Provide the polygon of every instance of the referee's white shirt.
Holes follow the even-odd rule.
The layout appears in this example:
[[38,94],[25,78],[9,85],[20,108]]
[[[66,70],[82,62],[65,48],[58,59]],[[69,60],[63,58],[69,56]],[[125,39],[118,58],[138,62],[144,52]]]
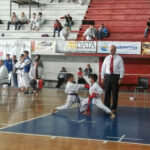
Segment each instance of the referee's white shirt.
[[[114,56],[113,61],[113,74],[117,74],[120,75],[120,78],[123,78],[124,74],[124,64],[122,59],[123,58],[118,55],[114,55],[113,58]],[[101,78],[104,79],[104,75],[107,74],[111,74],[110,71],[110,67],[112,55],[108,55],[105,59],[102,66],[101,73]]]

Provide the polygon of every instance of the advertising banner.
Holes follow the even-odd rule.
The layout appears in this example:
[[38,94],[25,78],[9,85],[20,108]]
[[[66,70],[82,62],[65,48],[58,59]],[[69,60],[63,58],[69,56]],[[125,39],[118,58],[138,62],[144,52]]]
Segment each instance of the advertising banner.
[[96,42],[94,41],[67,41],[64,43],[66,44],[61,47],[63,48],[61,51],[61,48],[59,48],[61,52],[70,53],[96,53]]
[[140,55],[141,53],[141,42],[121,42],[111,41],[113,42],[107,41],[102,41],[98,42],[98,44],[97,53],[109,53],[109,49],[112,44],[116,46],[117,50],[117,54],[135,54]]
[[143,42],[142,45],[142,55],[150,55],[150,42]]
[[48,54],[55,53],[56,47],[56,41],[50,41],[46,40],[40,41],[42,40],[35,40],[37,41],[32,41],[31,43],[31,47],[32,53],[37,54]]

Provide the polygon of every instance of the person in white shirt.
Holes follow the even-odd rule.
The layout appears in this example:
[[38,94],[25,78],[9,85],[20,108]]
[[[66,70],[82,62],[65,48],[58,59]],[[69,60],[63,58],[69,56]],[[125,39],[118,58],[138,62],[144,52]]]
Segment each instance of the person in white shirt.
[[33,68],[32,66],[29,73],[30,83],[30,84],[33,89],[35,95],[38,95],[37,80],[37,79],[41,79],[43,74],[43,68],[39,66],[39,61],[37,60],[35,60]]
[[[120,85],[124,75],[124,64],[122,58],[118,55],[116,53],[116,49],[115,45],[111,45],[110,48],[110,55],[107,56],[104,61],[102,66],[101,73],[101,80],[103,85],[104,83],[105,91],[105,96],[104,103],[107,107],[111,108],[113,112],[116,112],[118,104],[118,99],[119,85]],[[112,91],[113,102],[112,106],[110,106],[111,98],[111,93]]]
[[30,21],[29,27],[30,25],[30,30],[35,30],[36,26],[37,18],[36,17],[36,13],[33,13],[32,18]]
[[2,60],[0,60],[0,85],[4,83],[8,83],[8,71],[6,67],[4,65],[4,61]]
[[23,75],[22,77],[23,73],[23,69],[20,68],[22,62],[24,58],[24,54],[21,54],[20,59],[15,65],[15,67],[17,71],[16,70],[17,76],[18,86],[18,90],[22,90],[21,89],[23,86],[22,79],[23,81]]
[[70,30],[68,25],[64,25],[66,26],[61,30],[60,35],[61,39],[63,40],[67,40],[68,36],[69,38]]
[[96,106],[104,111],[105,111],[108,115],[109,113],[111,118],[115,118],[115,114],[111,112],[111,110],[103,104],[102,100],[101,99],[102,93],[103,95],[103,91],[102,89],[97,82],[98,76],[95,74],[91,74],[88,79],[88,77],[85,77],[86,81],[89,84],[84,85],[86,86],[84,87],[89,89],[89,97],[83,100],[81,103],[82,112],[85,112],[82,114],[87,114],[89,115],[91,111],[90,106],[91,104],[95,104]]
[[21,15],[21,17],[18,22],[18,30],[20,30],[22,25],[27,24],[28,24],[28,20],[24,12],[22,12]]
[[41,25],[43,25],[45,20],[44,19],[42,13],[43,12],[39,12],[36,22],[35,26],[35,30],[38,31],[40,30]]
[[83,37],[83,38],[86,37],[86,40],[90,41],[95,39],[96,37],[97,31],[93,24],[91,24],[89,28],[84,32]]
[[67,109],[74,103],[78,103],[79,105],[79,112],[80,110],[80,101],[84,100],[82,99],[84,98],[79,97],[77,93],[77,92],[80,88],[84,88],[84,85],[80,84],[75,84],[74,81],[74,76],[72,74],[68,74],[67,77],[68,82],[67,83],[65,90],[65,93],[68,94],[66,103],[64,105],[60,106],[53,110],[52,109],[52,113],[56,113],[54,112]]

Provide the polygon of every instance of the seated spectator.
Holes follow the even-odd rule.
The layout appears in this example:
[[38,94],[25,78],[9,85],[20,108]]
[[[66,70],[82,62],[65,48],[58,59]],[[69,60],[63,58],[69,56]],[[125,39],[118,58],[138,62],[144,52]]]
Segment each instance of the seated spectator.
[[3,24],[2,20],[0,18],[0,24]]
[[103,23],[99,29],[98,34],[98,39],[100,40],[105,37],[108,37],[109,32],[108,31],[108,30],[104,25]]
[[41,26],[42,24],[43,26],[44,20],[42,13],[43,12],[39,12],[36,22],[36,26],[35,24],[36,28],[35,26],[36,31],[39,31]]
[[80,66],[78,73],[77,72],[78,80],[78,84],[85,84],[86,82],[84,78],[83,79],[83,75],[84,77],[82,69]]
[[87,64],[87,66],[84,71],[84,75],[89,77],[90,74],[92,74],[92,69],[90,65],[91,64]]
[[39,64],[38,60],[36,60],[33,67],[31,67],[29,74],[30,82],[31,88],[32,86],[34,93],[33,91],[34,95],[37,95],[38,97],[39,90],[38,92],[37,83],[37,79],[42,79],[43,71],[42,67],[39,66]]
[[145,38],[146,38],[148,33],[150,30],[150,17],[147,21],[147,26],[145,30],[144,37]]
[[33,60],[32,63],[33,61],[32,66],[34,66],[35,61],[38,61],[39,66],[43,68],[43,60],[42,62],[41,57],[38,53]]
[[32,18],[30,21],[30,25],[29,23],[30,27],[30,30],[35,30],[36,26],[36,20],[37,22],[36,13],[33,13]]
[[10,54],[6,54],[6,59],[4,60],[4,64],[8,71],[8,73],[12,73],[13,69],[13,66],[12,59],[10,59]]
[[17,62],[16,55],[13,55],[12,60],[13,67],[13,71],[12,78],[13,76],[12,81],[12,86],[18,87],[17,76],[16,70],[17,72],[16,64]]
[[61,24],[57,19],[54,24],[54,32],[53,37],[55,37],[56,30],[57,32],[58,30],[58,37],[60,37],[60,32],[62,29],[63,28]]
[[91,24],[89,28],[84,32],[83,37],[86,37],[86,40],[91,41],[91,40],[95,40],[96,38],[97,31],[93,24]]
[[28,24],[28,20],[24,12],[22,12],[21,15],[21,17],[18,22],[18,30],[20,30],[21,26],[25,24]]
[[12,16],[10,20],[7,25],[7,30],[9,30],[10,26],[11,25],[15,25],[15,30],[17,30],[17,25],[19,20],[18,17],[14,11],[12,14]]
[[61,39],[63,40],[67,40],[69,36],[70,32],[69,26],[65,25],[65,28],[62,29],[60,33]]
[[58,82],[57,83],[56,88],[60,88],[63,83],[64,83],[66,78],[67,72],[65,68],[66,67],[62,67],[62,69],[59,74],[57,78],[58,78]]
[[8,83],[8,71],[6,67],[4,65],[4,61],[2,60],[0,60],[0,85],[4,83]]

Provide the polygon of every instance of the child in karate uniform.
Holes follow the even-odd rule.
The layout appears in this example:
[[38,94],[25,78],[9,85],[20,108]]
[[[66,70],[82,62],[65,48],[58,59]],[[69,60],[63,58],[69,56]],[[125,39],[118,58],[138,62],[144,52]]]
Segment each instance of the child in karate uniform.
[[[83,98],[79,97],[77,93],[77,92],[80,88],[84,88],[84,85],[80,84],[75,84],[74,81],[74,76],[71,74],[67,74],[67,84],[65,89],[65,93],[68,94],[67,100],[65,104],[56,108],[57,109],[52,110],[52,113],[55,113],[56,111],[68,109],[70,107],[71,107],[72,104],[76,102],[79,104],[80,104],[81,98],[83,101]],[[80,105],[79,106],[80,108]]]
[[84,86],[87,88],[89,88],[89,94],[90,94],[89,98],[86,99],[81,102],[82,110],[82,111],[86,111],[82,114],[90,114],[90,103],[93,104],[94,104],[101,109],[107,113],[110,114],[110,118],[115,118],[115,114],[113,114],[111,110],[103,104],[102,100],[101,99],[101,95],[103,94],[103,90],[102,89],[97,82],[98,76],[95,74],[91,74],[89,78],[90,81],[87,83],[90,83]]

